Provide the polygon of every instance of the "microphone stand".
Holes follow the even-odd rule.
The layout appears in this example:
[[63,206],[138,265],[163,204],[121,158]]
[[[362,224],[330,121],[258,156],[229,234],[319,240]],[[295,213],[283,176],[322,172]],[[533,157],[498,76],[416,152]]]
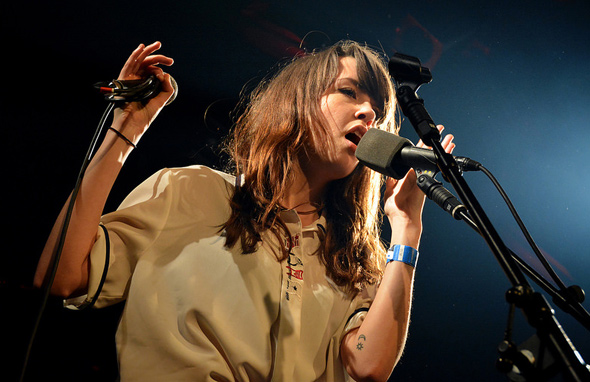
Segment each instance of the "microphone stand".
[[[515,260],[495,229],[463,177],[453,156],[445,152],[440,142],[441,135],[424,105],[424,101],[417,96],[416,92],[422,84],[429,83],[432,79],[429,69],[422,67],[418,58],[408,56],[396,53],[389,62],[389,72],[395,81],[397,98],[403,113],[411,123],[422,141],[433,149],[439,169],[445,180],[451,184],[464,204],[483,238],[495,257],[512,286],[506,293],[506,298],[510,305],[520,308],[529,324],[536,329],[537,336],[558,364],[569,381],[590,381],[590,367],[583,360],[569,339],[554,315],[553,310],[545,298],[531,287]],[[509,345],[501,350],[510,365],[515,364],[528,380],[543,380],[540,371],[543,365],[523,356]]]
[[[571,315],[581,324],[590,331],[590,315],[581,304],[585,298],[584,291],[578,286],[574,285],[567,287],[563,284],[561,291],[554,287],[519,257],[513,251],[509,250],[512,257],[516,262],[522,271],[548,294],[552,297],[552,301],[565,312]],[[481,235],[479,229],[469,215],[465,206],[438,181],[434,178],[435,172],[431,170],[423,170],[418,166],[413,168],[416,172],[418,186],[426,196],[457,220],[463,220],[468,226]]]

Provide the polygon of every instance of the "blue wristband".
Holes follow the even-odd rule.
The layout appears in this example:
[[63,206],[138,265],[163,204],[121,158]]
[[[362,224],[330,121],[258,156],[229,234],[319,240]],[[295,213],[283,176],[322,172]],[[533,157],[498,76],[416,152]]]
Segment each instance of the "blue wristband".
[[387,252],[386,258],[388,263],[392,261],[399,261],[407,264],[415,268],[418,258],[419,254],[418,250],[413,248],[409,246],[401,245],[393,245]]

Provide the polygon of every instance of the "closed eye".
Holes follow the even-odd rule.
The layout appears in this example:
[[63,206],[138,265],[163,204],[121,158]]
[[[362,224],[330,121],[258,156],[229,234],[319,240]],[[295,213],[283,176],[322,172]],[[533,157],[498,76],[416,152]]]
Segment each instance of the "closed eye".
[[339,92],[345,95],[354,99],[358,98],[357,97],[357,94],[355,90],[350,88],[341,88],[340,87]]

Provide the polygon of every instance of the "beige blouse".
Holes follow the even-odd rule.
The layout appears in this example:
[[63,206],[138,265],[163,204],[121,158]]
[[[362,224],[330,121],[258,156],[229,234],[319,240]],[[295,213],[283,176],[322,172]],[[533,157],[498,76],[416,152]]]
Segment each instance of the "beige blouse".
[[[91,272],[87,302],[100,290],[95,306],[102,307],[124,300],[126,304],[116,336],[122,381],[341,381],[349,379],[341,363],[340,343],[346,333],[360,325],[376,291],[368,290],[352,299],[343,294],[326,275],[324,267],[314,253],[320,244],[318,233],[325,221],[323,217],[308,227],[303,227],[295,210],[283,211],[281,216],[292,234],[295,245],[288,259],[279,263],[274,253],[279,247],[273,235],[266,233],[256,253],[243,255],[238,247],[226,248],[221,226],[228,218],[230,210],[228,201],[235,186],[233,177],[202,166],[161,170],[145,181],[128,196],[117,211],[104,216],[102,222],[107,228],[108,236],[99,228],[96,243],[91,254]],[[101,280],[107,259],[108,271],[102,287]]]

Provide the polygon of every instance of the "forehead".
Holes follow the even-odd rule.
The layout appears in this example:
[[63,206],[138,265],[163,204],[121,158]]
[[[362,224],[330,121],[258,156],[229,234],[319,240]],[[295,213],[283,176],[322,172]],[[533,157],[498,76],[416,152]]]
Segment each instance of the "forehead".
[[338,74],[332,86],[351,85],[355,86],[360,93],[365,94],[371,98],[371,102],[373,102],[372,98],[367,91],[365,85],[359,77],[356,60],[352,57],[346,56],[348,57],[342,57],[339,59]]
[[337,78],[348,78],[353,79],[358,81],[358,76],[356,60],[351,57],[343,57],[339,59],[338,74]]

